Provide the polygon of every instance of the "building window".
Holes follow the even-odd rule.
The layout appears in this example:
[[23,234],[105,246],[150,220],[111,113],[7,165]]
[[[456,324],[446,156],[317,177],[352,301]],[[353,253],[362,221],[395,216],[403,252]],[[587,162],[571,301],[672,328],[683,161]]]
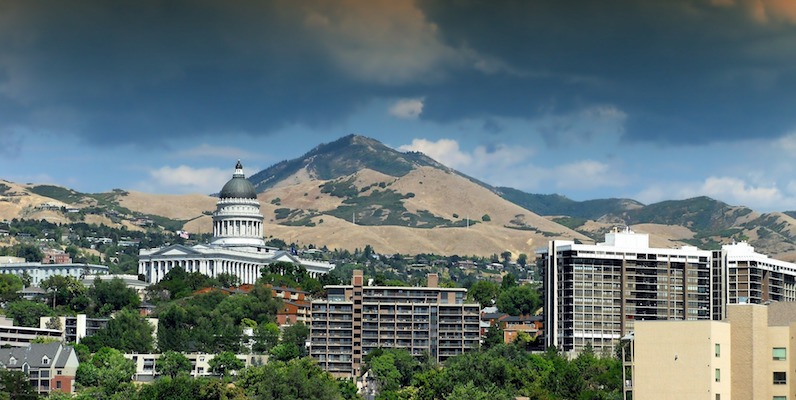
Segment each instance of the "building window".
[[782,385],[786,384],[786,372],[773,372],[773,384],[778,385]]
[[62,382],[60,381],[56,381],[56,387],[57,389],[61,389],[62,387]]
[[773,400],[787,400],[787,396],[773,396]]
[[720,345],[721,344],[717,343],[715,345],[715,357],[720,357]]
[[721,376],[720,370],[721,369],[717,368],[715,370],[715,382],[720,382]]
[[715,400],[721,400],[721,397],[719,393],[716,393],[715,396]]
[[773,360],[786,360],[786,348],[782,347],[776,347],[772,349]]

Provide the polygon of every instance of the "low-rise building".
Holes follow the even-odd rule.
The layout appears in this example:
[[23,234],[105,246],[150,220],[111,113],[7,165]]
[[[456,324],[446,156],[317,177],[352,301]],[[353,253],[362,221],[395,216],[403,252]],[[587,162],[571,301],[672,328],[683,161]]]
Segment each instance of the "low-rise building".
[[4,316],[0,316],[0,346],[27,347],[37,338],[46,338],[61,340],[63,335],[63,331],[56,329],[39,328],[19,326],[15,326],[13,320]]
[[[157,361],[163,354],[142,354],[134,353],[132,354],[125,354],[124,357],[131,360],[135,363],[136,370],[133,380],[141,382],[148,382],[153,380],[161,374],[157,370]],[[191,369],[190,376],[194,377],[211,376],[215,375],[210,370],[210,362],[215,356],[215,354],[199,353],[184,353],[183,355],[191,362]],[[267,364],[268,359],[268,355],[237,354],[236,357],[244,363],[245,367]]]
[[61,391],[65,393],[74,393],[74,381],[79,362],[73,348],[56,342],[43,344],[33,344],[24,348],[0,348],[0,368],[21,371],[28,375],[31,385],[41,394],[45,395],[54,391]]
[[63,276],[71,276],[76,279],[80,279],[84,276],[92,274],[108,274],[109,267],[102,265],[74,263],[56,264],[44,264],[40,262],[23,262],[0,263],[0,273],[7,274],[12,274],[22,278],[26,273],[31,279],[32,286],[39,286],[41,282],[52,276],[58,275]]
[[639,321],[631,335],[626,336],[624,375],[625,379],[625,399],[699,399],[710,400],[723,399],[744,400],[765,399],[784,400],[792,397],[796,389],[795,371],[796,358],[796,302],[776,302],[768,305],[752,304],[729,304],[726,311],[727,317],[722,321]]
[[110,318],[91,318],[84,314],[79,314],[74,316],[44,317],[40,317],[40,328],[45,328],[52,323],[53,318],[57,319],[57,323],[62,328],[63,334],[62,339],[68,343],[80,343],[82,338],[93,335],[98,331],[105,328]]

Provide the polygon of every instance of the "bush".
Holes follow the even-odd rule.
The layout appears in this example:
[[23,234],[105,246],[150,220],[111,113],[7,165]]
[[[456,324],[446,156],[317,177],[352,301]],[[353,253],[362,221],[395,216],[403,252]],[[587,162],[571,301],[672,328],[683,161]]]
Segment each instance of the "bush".
[[491,217],[487,214],[484,214],[481,219],[483,222],[487,222],[491,221]]

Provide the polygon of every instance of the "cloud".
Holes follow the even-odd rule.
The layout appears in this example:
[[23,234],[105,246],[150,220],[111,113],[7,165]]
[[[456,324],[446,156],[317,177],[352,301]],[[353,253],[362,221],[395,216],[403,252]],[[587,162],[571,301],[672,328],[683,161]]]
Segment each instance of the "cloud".
[[373,0],[333,2],[320,1],[310,2],[304,19],[304,24],[338,67],[355,79],[385,84],[400,84],[418,81],[433,81],[444,77],[445,67],[463,62],[466,54],[444,43],[436,26],[428,20],[413,0]]
[[785,22],[792,23],[796,22],[796,3],[790,0],[710,0],[712,5],[726,7],[739,7],[756,21],[760,23]]
[[580,190],[597,188],[616,187],[621,187],[627,184],[628,178],[618,172],[612,171],[611,166],[608,164],[592,160],[585,160],[554,167],[551,172],[551,176],[554,177],[556,187],[560,189],[575,189]]
[[[688,0],[668,2],[640,2],[635,0],[562,2],[555,0],[492,2],[423,0],[265,1],[156,0],[145,2],[77,1],[41,5],[35,2],[3,2],[0,11],[0,129],[19,126],[34,132],[52,131],[77,137],[89,145],[139,144],[143,147],[162,145],[166,139],[201,139],[230,132],[267,136],[289,125],[331,131],[375,99],[402,98],[423,93],[422,110],[416,118],[449,126],[465,120],[516,118],[548,121],[543,133],[552,146],[593,134],[586,124],[569,125],[575,116],[584,121],[599,117],[620,128],[624,141],[682,145],[744,140],[752,134],[772,139],[793,128],[796,117],[781,105],[796,103],[796,55],[790,50],[796,42],[796,26],[769,22],[794,20],[793,3],[787,0]],[[591,107],[620,109],[621,114],[579,115]],[[753,9],[763,9],[762,17],[749,18]]]
[[508,186],[523,190],[542,190],[546,192],[551,188],[582,190],[598,188],[612,188],[626,186],[629,179],[608,164],[593,160],[584,160],[552,166],[542,166],[534,164],[533,156],[536,152],[531,148],[500,143],[489,146],[481,145],[477,146],[471,151],[462,150],[458,141],[451,139],[441,139],[434,141],[423,139],[413,139],[411,144],[398,147],[402,151],[419,151],[447,166],[496,186]]
[[796,185],[786,187],[788,193],[783,192],[776,183],[766,184],[755,184],[736,177],[722,176],[710,176],[699,182],[662,184],[649,187],[640,192],[635,198],[647,204],[666,200],[679,199],[686,199],[701,196],[707,196],[735,206],[746,206],[758,211],[785,210],[796,209],[796,198],[794,190]]
[[473,156],[461,150],[458,142],[453,139],[441,139],[436,142],[421,138],[417,138],[412,140],[411,144],[398,146],[399,151],[413,151],[420,152],[443,164],[444,165],[454,169],[459,169],[468,165],[473,161]]
[[257,158],[260,156],[248,150],[226,146],[216,146],[205,143],[191,148],[181,150],[176,152],[175,156],[180,157],[203,158],[209,157],[216,158],[233,160],[238,159],[244,160]]
[[225,182],[231,178],[230,169],[206,168],[196,168],[184,165],[176,167],[165,166],[157,169],[148,170],[151,180],[144,183],[140,183],[139,186],[148,189],[147,191],[153,191],[161,193],[203,193],[208,194],[218,192]]
[[403,119],[417,119],[421,114],[423,110],[423,98],[418,98],[416,99],[402,99],[393,104],[389,109],[389,114],[395,117]]

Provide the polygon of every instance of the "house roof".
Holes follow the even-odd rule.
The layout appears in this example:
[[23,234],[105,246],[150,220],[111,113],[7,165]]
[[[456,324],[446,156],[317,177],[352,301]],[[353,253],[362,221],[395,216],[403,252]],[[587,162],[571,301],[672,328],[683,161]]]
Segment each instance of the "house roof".
[[[69,346],[65,346],[59,342],[51,343],[33,343],[26,347],[21,347],[0,349],[0,366],[7,368],[21,368],[26,363],[32,368],[65,368],[71,366],[77,367],[77,359],[73,348]],[[68,365],[71,363],[70,358],[74,359],[75,365]]]

